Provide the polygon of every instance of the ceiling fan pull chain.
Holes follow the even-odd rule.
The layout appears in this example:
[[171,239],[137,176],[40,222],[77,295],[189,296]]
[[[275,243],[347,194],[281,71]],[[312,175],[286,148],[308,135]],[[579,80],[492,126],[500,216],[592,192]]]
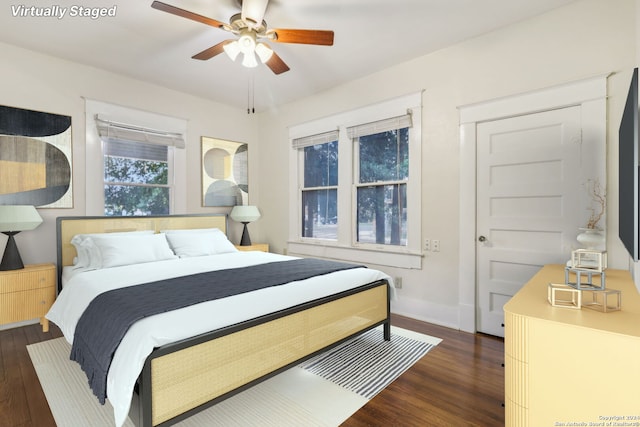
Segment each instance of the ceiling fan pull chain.
[[249,78],[248,80],[247,98],[247,114],[250,114],[250,98],[251,86],[251,82]]
[[247,114],[255,114],[255,89],[254,74],[250,71],[248,80],[247,103]]

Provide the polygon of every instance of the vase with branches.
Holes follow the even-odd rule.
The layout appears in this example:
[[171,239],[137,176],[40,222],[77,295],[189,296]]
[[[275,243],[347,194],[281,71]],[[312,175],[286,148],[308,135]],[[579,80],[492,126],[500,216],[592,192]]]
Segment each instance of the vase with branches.
[[592,202],[587,209],[591,212],[585,228],[590,229],[598,229],[598,224],[604,215],[606,207],[606,190],[602,187],[599,178],[587,180],[586,184],[587,190]]
[[591,211],[585,227],[580,229],[582,232],[577,237],[578,242],[588,249],[602,249],[604,246],[605,238],[598,225],[605,213],[606,205],[606,192],[601,184],[599,179],[588,179],[585,185],[586,189],[591,201],[587,209]]

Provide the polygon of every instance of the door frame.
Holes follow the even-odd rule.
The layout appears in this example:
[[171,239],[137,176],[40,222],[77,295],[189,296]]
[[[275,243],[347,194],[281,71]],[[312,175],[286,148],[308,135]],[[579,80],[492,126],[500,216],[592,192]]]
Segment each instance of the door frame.
[[476,333],[477,278],[476,205],[476,175],[477,171],[476,156],[476,127],[478,123],[572,106],[580,106],[582,113],[582,140],[601,145],[606,156],[606,108],[607,78],[611,74],[607,74],[565,84],[503,98],[458,107],[460,120],[459,131],[460,146],[459,237],[459,308],[458,322],[460,330]]

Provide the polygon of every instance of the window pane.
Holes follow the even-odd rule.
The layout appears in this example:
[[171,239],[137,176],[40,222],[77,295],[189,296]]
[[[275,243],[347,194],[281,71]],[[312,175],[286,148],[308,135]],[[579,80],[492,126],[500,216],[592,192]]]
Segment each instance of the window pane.
[[105,182],[135,183],[167,185],[168,181],[168,162],[139,160],[127,158],[109,156],[105,156],[104,171],[105,175],[104,178]]
[[304,187],[308,188],[310,187],[333,186],[338,185],[338,146],[337,141],[311,146],[304,148]]
[[328,239],[337,240],[337,189],[328,189],[326,190],[311,190],[302,192],[302,237]]
[[105,216],[112,216],[153,215],[160,215],[169,214],[169,188],[165,187],[149,187],[126,185],[105,185]]
[[398,130],[388,131],[376,134],[359,137],[359,164],[360,172],[359,183],[365,183],[404,180],[408,179],[408,167],[409,163],[408,152],[408,146],[409,128],[404,128]]
[[407,246],[406,211],[406,184],[396,184],[362,187],[357,189],[358,208],[357,229],[357,238],[359,243],[372,243]]

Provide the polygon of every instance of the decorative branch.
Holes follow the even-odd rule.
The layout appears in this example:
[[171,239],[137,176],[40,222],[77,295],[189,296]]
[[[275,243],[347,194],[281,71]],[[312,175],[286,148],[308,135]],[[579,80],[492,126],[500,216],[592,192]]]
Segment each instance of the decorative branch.
[[606,203],[606,190],[602,188],[601,184],[598,178],[594,179],[588,179],[586,185],[587,191],[593,202],[591,206],[587,208],[591,213],[587,223],[586,228],[591,229],[596,229],[599,222],[605,213]]

